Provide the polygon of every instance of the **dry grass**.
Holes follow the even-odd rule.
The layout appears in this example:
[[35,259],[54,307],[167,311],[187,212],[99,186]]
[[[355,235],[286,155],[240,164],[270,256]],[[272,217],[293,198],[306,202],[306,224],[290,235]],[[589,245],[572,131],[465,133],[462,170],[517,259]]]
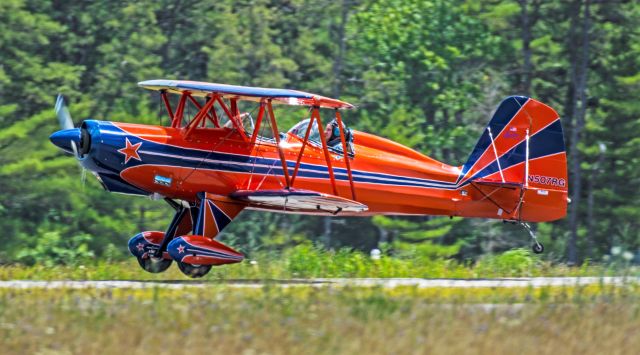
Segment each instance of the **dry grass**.
[[12,354],[38,353],[43,354],[155,354],[173,353],[276,354],[349,354],[353,353],[392,354],[460,353],[499,354],[506,353],[567,354],[635,354],[640,347],[640,290],[637,285],[620,287],[600,286],[529,289],[440,289],[315,288],[301,287],[285,288],[274,286],[257,289],[237,289],[213,285],[205,289],[87,290],[0,290],[0,352]]

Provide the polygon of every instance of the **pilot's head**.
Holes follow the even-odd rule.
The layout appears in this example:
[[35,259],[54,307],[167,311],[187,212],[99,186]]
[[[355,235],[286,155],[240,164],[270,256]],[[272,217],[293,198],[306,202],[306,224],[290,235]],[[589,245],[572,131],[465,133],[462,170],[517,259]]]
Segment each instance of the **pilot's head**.
[[325,138],[326,140],[330,140],[339,137],[340,133],[337,121],[334,119],[326,125],[324,132]]

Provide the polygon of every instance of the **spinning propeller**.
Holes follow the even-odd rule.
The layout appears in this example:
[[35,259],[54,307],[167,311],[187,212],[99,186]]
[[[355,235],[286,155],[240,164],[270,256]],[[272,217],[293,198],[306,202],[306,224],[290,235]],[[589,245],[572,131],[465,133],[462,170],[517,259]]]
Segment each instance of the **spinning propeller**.
[[90,136],[85,128],[75,128],[69,111],[65,104],[63,96],[60,93],[56,99],[55,110],[61,129],[50,136],[50,141],[63,150],[74,155],[78,159],[80,159],[89,152],[90,144]]
[[83,127],[79,128],[75,128],[69,111],[65,104],[63,96],[59,94],[56,99],[55,110],[61,129],[50,136],[51,142],[66,152],[74,155],[82,169],[82,175],[81,179],[83,188],[86,178],[86,171],[81,162],[79,161],[90,151],[90,133]]

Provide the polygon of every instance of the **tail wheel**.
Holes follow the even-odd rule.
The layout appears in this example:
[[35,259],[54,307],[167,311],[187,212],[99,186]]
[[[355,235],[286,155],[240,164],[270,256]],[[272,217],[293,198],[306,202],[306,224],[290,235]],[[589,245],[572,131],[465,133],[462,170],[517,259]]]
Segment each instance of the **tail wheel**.
[[146,271],[152,273],[160,273],[166,271],[170,266],[173,260],[169,260],[160,258],[149,257],[145,258],[138,257],[137,260],[140,266]]
[[181,262],[177,262],[178,266],[182,273],[189,277],[194,278],[199,278],[205,276],[211,269],[213,265],[195,265]]
[[537,242],[532,245],[532,249],[535,254],[540,254],[544,252],[544,247],[541,243]]

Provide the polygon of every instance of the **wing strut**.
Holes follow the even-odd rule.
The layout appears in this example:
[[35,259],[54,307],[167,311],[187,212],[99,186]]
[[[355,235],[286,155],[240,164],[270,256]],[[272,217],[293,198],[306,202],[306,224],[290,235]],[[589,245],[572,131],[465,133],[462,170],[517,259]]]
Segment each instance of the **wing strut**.
[[[245,141],[255,144],[260,127],[266,110],[269,117],[270,123],[283,171],[286,188],[291,189],[299,170],[301,161],[314,123],[317,123],[319,131],[323,128],[322,120],[319,111],[322,106],[320,101],[316,102],[312,107],[310,119],[302,146],[299,152],[293,173],[290,177],[287,161],[283,150],[280,145],[281,141],[272,105],[273,98],[264,98],[260,100],[260,107],[255,128],[250,138],[245,134],[240,117],[237,103],[238,97],[229,97],[230,107],[225,104],[224,97],[217,93],[202,95],[208,98],[203,106],[192,96],[189,90],[181,90],[181,96],[175,111],[173,112],[165,90],[160,90],[161,96],[171,120],[171,128],[181,128],[185,137],[189,137],[196,128],[205,126],[208,118],[217,128],[221,127],[214,107],[216,103],[220,106],[235,128]],[[349,159],[348,143],[346,139],[343,122],[338,107],[334,112],[338,124],[345,165],[347,170],[351,193],[351,198],[355,200],[356,196],[352,172]],[[320,134],[320,140],[331,183],[333,194],[339,197],[335,174],[328,145],[324,134]],[[194,117],[183,126],[184,111],[187,104],[187,100],[199,109]]]
[[[325,137],[321,130],[323,127],[319,111],[319,106],[314,106],[312,113],[312,119],[314,116],[318,123],[318,128],[321,134],[319,134],[327,166],[334,195],[338,196],[337,188],[333,169],[330,155]],[[310,126],[312,123],[310,120]]]
[[208,112],[216,101],[212,99],[206,103],[204,107],[201,107],[199,112],[196,115],[185,127],[186,130],[185,137],[188,137],[195,128],[199,125],[201,121],[204,122],[208,116]]
[[[213,123],[216,128],[220,128],[219,121],[215,112],[215,110],[210,110],[210,109],[206,111],[206,115],[209,120]],[[190,95],[188,95],[189,100],[199,109],[197,110],[202,110],[202,105],[195,99]],[[205,107],[209,102],[210,101],[212,101],[212,97],[207,97],[208,101],[205,103]],[[206,123],[206,120],[202,120],[202,126],[204,127]],[[207,112],[210,111],[212,112]]]
[[181,125],[184,112],[185,105],[188,94],[189,93],[185,91],[180,98],[175,114],[173,115],[172,122],[172,127],[175,128],[179,128]]
[[[224,111],[225,113],[229,118],[236,129],[240,134],[245,141],[248,141],[249,139],[244,132],[244,131],[241,124],[239,116],[232,113],[222,99],[218,96],[214,97]],[[233,101],[232,100],[232,110],[234,106]],[[234,107],[237,108],[237,106]]]
[[[225,103],[220,94],[215,93],[206,95],[206,101],[203,106],[195,99],[189,91],[183,91],[175,111],[173,113],[166,91],[161,91],[161,96],[171,120],[171,128],[184,128],[183,132],[187,138],[196,127],[205,127],[207,119],[212,122],[216,128],[220,128],[220,121],[214,107],[217,102],[232,123],[234,127],[245,141],[250,141],[243,128],[238,109],[237,99],[230,99],[230,109]],[[198,109],[196,115],[188,122],[183,126],[184,111],[188,103],[187,100]],[[255,141],[255,132],[252,137]],[[261,108],[262,112],[265,109]]]
[[299,169],[301,160],[309,138],[311,130],[313,126],[314,120],[313,116],[312,116],[307,127],[307,128],[304,139],[302,143],[302,146],[299,152],[294,171],[291,180],[291,184],[293,185]]
[[491,142],[498,166],[498,167],[503,184],[505,181],[504,175],[502,170],[500,162],[500,158],[498,155],[498,153],[495,144],[490,126],[487,126],[487,128]]
[[526,188],[528,188],[528,184],[529,166],[529,142],[530,138],[529,133],[529,129],[527,129],[526,132],[526,141],[525,166],[524,183]]
[[289,175],[288,168],[285,156],[280,145],[280,138],[278,129],[274,114],[271,100],[268,100],[267,103],[268,113],[270,120],[272,130],[281,162],[285,179],[286,187],[287,189],[291,188]]
[[161,92],[161,96],[166,109],[168,114],[171,121],[173,121],[174,115],[168,98],[166,90],[162,90]]
[[260,104],[259,110],[254,129],[251,139],[251,144],[255,144],[257,137],[263,118],[265,111],[265,105],[264,101],[261,101]]
[[[339,196],[338,194],[334,171],[326,140],[322,131],[322,124],[318,106],[313,107],[309,123],[306,130],[304,138],[302,141],[302,146],[298,154],[293,174],[291,178],[291,184],[292,188],[299,170],[301,160],[308,142],[311,130],[315,123],[317,123],[320,134],[320,138],[331,182],[333,193],[334,195]],[[351,191],[352,199],[355,200],[356,198],[355,190],[348,154],[347,144],[344,132],[344,128],[340,113],[336,108],[336,119],[338,123],[345,162],[347,169]]]
[[348,175],[350,186],[353,201],[356,200],[355,188],[353,181],[352,173],[349,160],[349,154],[344,132],[344,126],[342,122],[341,115],[337,108],[335,113],[337,122],[339,127],[340,137],[343,149],[343,155]]

